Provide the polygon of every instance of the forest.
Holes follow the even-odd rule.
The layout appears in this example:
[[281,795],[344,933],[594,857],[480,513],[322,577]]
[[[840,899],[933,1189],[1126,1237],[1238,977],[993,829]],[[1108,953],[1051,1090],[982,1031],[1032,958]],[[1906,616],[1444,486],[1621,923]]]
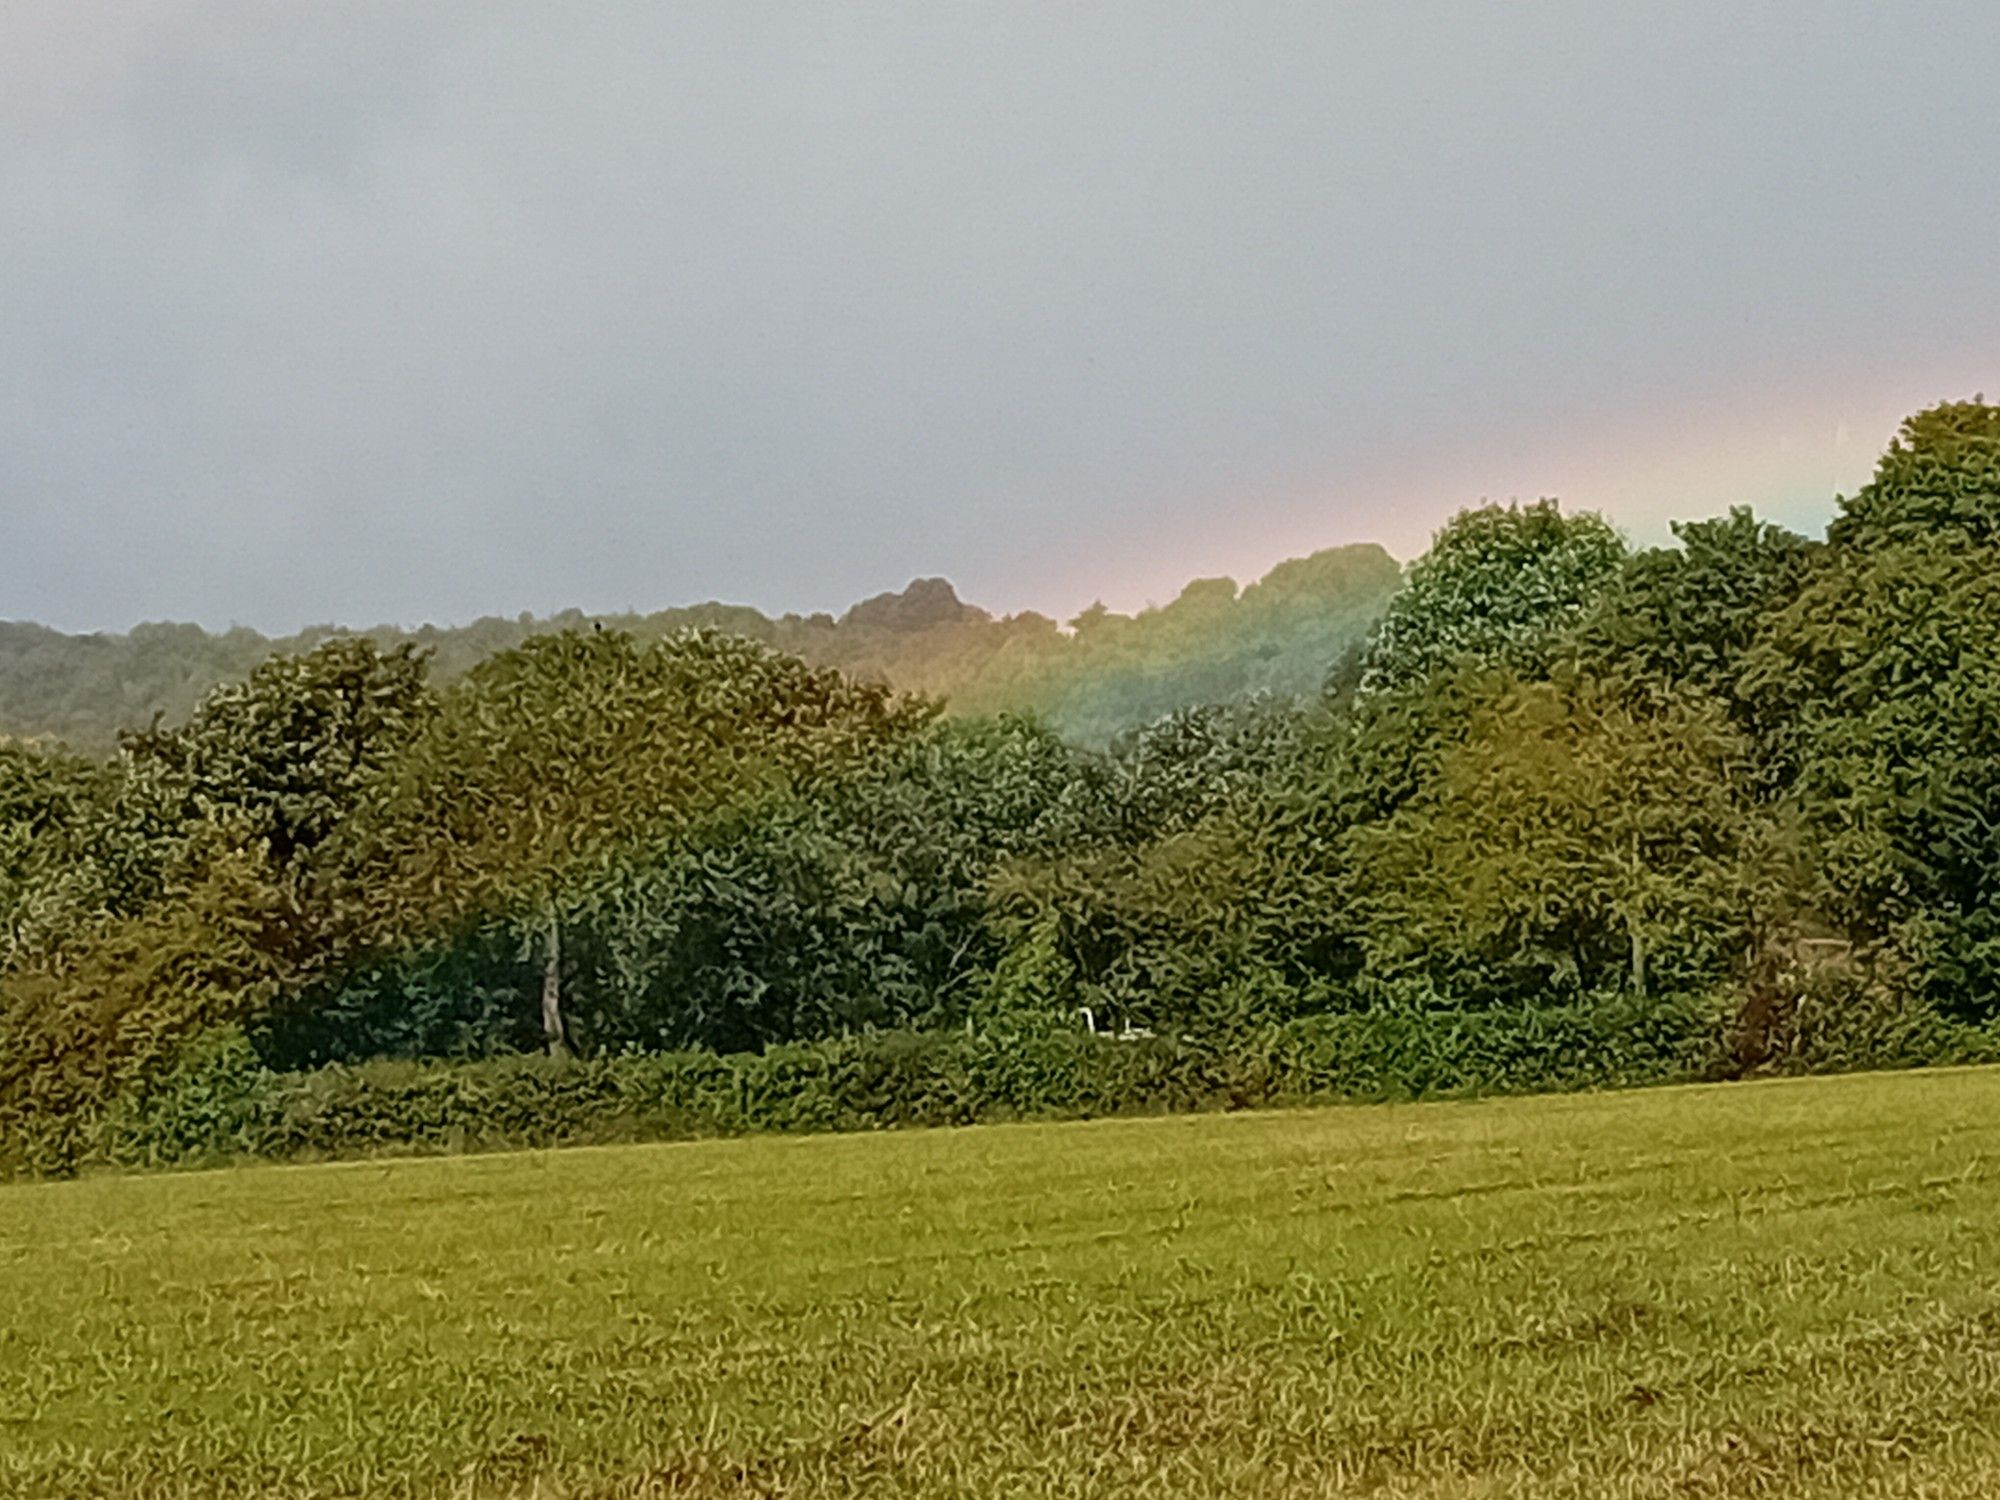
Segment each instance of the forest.
[[1382,547],[1366,544],[1331,548],[1284,562],[1240,590],[1230,578],[1197,579],[1168,604],[1125,615],[1094,604],[1063,628],[1034,611],[999,617],[961,600],[947,579],[928,578],[860,602],[842,614],[768,616],[751,607],[714,602],[641,614],[488,617],[460,627],[375,627],[356,632],[325,625],[275,640],[245,627],[214,633],[188,623],[152,622],[121,635],[69,635],[36,624],[0,621],[0,734],[49,739],[102,755],[117,749],[120,733],[160,719],[184,720],[211,690],[244,679],[269,656],[301,654],[338,637],[360,634],[386,649],[408,644],[425,654],[432,683],[452,683],[484,659],[546,632],[613,628],[648,643],[685,630],[708,629],[752,639],[845,675],[939,698],[955,714],[1031,713],[1073,740],[1102,748],[1114,735],[1184,707],[1256,691],[1288,696],[1318,688],[1329,662],[1364,639],[1401,583],[1401,570]]
[[[101,1159],[193,1159],[214,1148],[343,1150],[421,1141],[467,1118],[629,1109],[636,1077],[686,1123],[748,1127],[1118,1108],[1127,1089],[1158,1105],[1892,1065],[1991,1055],[2000,991],[2000,409],[1975,397],[1914,415],[1818,540],[1734,511],[1675,526],[1676,545],[1634,550],[1604,518],[1547,501],[1464,510],[1401,575],[1373,548],[1323,554],[1245,591],[1219,585],[1133,619],[1087,617],[1073,634],[994,620],[932,590],[775,631],[582,620],[446,659],[445,643],[339,633],[223,671],[190,708],[119,734],[0,740],[0,1164],[56,1172]],[[890,636],[904,606],[977,657],[914,684],[858,645]],[[1013,701],[995,687],[1008,633],[1058,642],[1015,654],[1042,676]],[[840,665],[796,638],[850,632]],[[923,1073],[924,1108],[882,1100]],[[838,1107],[799,1102],[838,1073]]]

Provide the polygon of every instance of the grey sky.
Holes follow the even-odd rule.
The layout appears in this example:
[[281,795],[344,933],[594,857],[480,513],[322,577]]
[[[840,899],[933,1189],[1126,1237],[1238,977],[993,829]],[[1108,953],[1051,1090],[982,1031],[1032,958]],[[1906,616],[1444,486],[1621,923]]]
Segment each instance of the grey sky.
[[0,0],[0,616],[103,629],[161,616],[274,627],[737,599],[772,608],[828,608],[939,571],[981,603],[1068,615],[1100,594],[1121,608],[1335,541],[1378,539],[1407,556],[1451,510],[1482,497],[1557,493],[1654,539],[1662,519],[1748,500],[1803,525],[1862,477],[1900,413],[2000,382],[2000,5],[1968,4],[1025,4],[324,4]]

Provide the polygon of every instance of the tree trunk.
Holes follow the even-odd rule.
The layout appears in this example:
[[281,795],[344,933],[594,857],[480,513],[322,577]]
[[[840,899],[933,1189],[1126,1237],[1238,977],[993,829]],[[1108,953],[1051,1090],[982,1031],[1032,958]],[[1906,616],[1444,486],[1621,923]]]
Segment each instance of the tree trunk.
[[557,918],[551,917],[546,929],[542,993],[542,1022],[549,1055],[564,1058],[570,1054],[561,1010],[560,947],[560,927]]
[[1645,864],[1639,834],[1633,833],[1627,872],[1629,902],[1625,912],[1630,943],[1630,990],[1635,996],[1644,997],[1648,994],[1647,953],[1643,917],[1652,903],[1646,899],[1647,884]]

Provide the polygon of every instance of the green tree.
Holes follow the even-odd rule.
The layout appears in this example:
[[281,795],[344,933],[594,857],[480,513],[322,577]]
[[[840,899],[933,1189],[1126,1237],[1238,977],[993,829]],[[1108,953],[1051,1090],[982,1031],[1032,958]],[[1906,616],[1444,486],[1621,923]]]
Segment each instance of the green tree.
[[47,746],[0,739],[0,971],[9,966],[23,949],[51,939],[63,926],[87,919],[102,910],[107,901],[107,876],[98,863],[107,806],[115,798],[118,768]]
[[423,654],[407,644],[385,652],[366,638],[342,637],[299,655],[274,657],[259,664],[243,682],[221,685],[203,700],[184,724],[125,735],[121,746],[135,777],[181,824],[220,824],[261,849],[277,874],[300,878],[386,769],[428,722],[434,708]]
[[0,987],[0,1122],[57,1121],[60,1155],[74,1150],[90,1119],[119,1091],[138,1087],[172,1063],[180,1047],[205,1028],[249,1019],[320,969],[337,940],[337,901],[329,898],[317,856],[425,714],[422,660],[408,651],[382,655],[369,642],[340,640],[298,658],[267,661],[246,682],[212,692],[183,726],[130,737],[120,765],[67,776],[89,794],[70,804],[71,826],[88,828],[87,857],[74,862],[63,883],[44,880],[39,889],[69,921],[65,931],[43,916],[34,942],[19,941]]
[[1789,800],[1810,831],[1821,903],[1843,929],[1862,940],[1894,942],[1910,959],[1935,1005],[1977,1017],[2000,1010],[2000,619],[2000,411],[1976,401],[1943,405],[1910,418],[1862,491],[1842,502],[1824,554],[1795,598],[1770,617],[1746,663],[1744,691],[1768,725]]
[[876,1026],[936,1026],[956,1023],[997,954],[987,922],[989,874],[1001,860],[1072,845],[1093,815],[1087,757],[1032,721],[940,722],[791,797],[762,806],[664,859],[632,868],[601,901],[590,941],[602,964],[589,981],[607,1038],[626,1044],[737,1049]]
[[1689,697],[1639,709],[1589,690],[1530,683],[1499,693],[1471,716],[1467,738],[1444,754],[1436,773],[1388,819],[1355,830],[1356,901],[1364,916],[1363,948],[1376,975],[1420,977],[1459,999],[1534,998],[1544,993],[1629,989],[1646,995],[1714,983],[1741,954],[1750,920],[1750,877],[1761,824],[1745,796],[1746,744],[1713,703]]
[[708,828],[809,790],[850,764],[919,730],[936,710],[744,640],[693,631],[648,645],[609,631],[540,636],[479,666],[444,693],[438,709],[351,828],[343,847],[350,887],[366,894],[358,929],[374,963],[401,963],[412,950],[502,928],[535,963],[544,1043],[555,1053],[574,1045],[562,981],[589,958],[568,936],[588,933],[633,869],[657,864]]
[[1577,623],[1574,647],[1576,669],[1589,675],[1615,680],[1624,690],[1639,693],[1692,689],[1716,698],[1751,729],[1740,687],[1745,659],[1770,616],[1789,602],[1809,577],[1818,549],[1802,537],[1756,518],[1747,507],[1735,507],[1724,517],[1672,524],[1680,546],[1646,549],[1629,557],[1621,573]]
[[1391,603],[1371,641],[1364,665],[1363,695],[1410,686],[1439,671],[1476,664],[1535,676],[1547,671],[1562,633],[1614,582],[1627,553],[1621,538],[1601,517],[1588,511],[1565,517],[1552,499],[1528,505],[1489,505],[1460,512],[1437,534],[1430,549],[1409,568],[1407,586]]
[[1918,963],[1936,1002],[1954,1011],[1986,1015],[2000,1003],[2000,700],[2000,549],[1912,541],[1837,557],[1773,623],[1751,664],[1750,687],[1765,717],[1784,726],[1779,742],[1791,802],[1813,831],[1822,904],[1856,938],[1898,941]]
[[1985,548],[2000,543],[2000,408],[1975,397],[1972,401],[1940,404],[1906,419],[1870,481],[1856,496],[1844,499],[1827,535],[1830,543],[1842,550],[1865,551],[1912,543]]
[[1127,843],[1189,830],[1228,808],[1241,807],[1258,796],[1269,780],[1289,767],[1302,753],[1313,723],[1310,712],[1285,700],[1255,697],[1233,703],[1191,707],[1171,713],[1114,741],[1106,761],[1107,793],[1113,802],[1112,826]]
[[1033,975],[1035,993],[1065,1009],[1087,1008],[1104,1025],[1134,1024],[1184,1033],[1229,1029],[1295,1009],[1332,977],[1345,977],[1345,929],[1332,902],[1326,812],[1311,771],[1328,727],[1317,713],[1280,702],[1254,700],[1236,705],[1183,710],[1118,740],[1106,761],[1106,808],[1096,838],[1002,866],[994,877],[994,924],[1009,942],[1001,971]]

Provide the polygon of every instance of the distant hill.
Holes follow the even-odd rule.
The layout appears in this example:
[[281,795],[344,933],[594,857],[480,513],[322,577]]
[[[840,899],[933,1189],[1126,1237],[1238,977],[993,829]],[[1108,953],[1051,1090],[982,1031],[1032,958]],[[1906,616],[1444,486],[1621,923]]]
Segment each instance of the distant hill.
[[1094,605],[1064,628],[1033,611],[999,617],[960,600],[949,581],[932,577],[858,603],[838,618],[824,613],[770,617],[752,608],[712,602],[641,615],[489,617],[457,627],[319,627],[276,639],[242,627],[215,633],[191,624],[144,623],[127,634],[70,635],[31,623],[0,622],[0,734],[56,738],[84,751],[109,751],[121,730],[184,717],[210,688],[243,675],[271,653],[299,651],[338,634],[365,633],[386,646],[411,641],[432,651],[434,676],[445,681],[533,634],[596,622],[650,638],[695,625],[742,634],[861,677],[944,698],[956,712],[1033,711],[1074,740],[1091,744],[1186,705],[1229,700],[1256,691],[1287,694],[1316,690],[1331,668],[1364,637],[1402,582],[1399,565],[1378,545],[1332,548],[1283,563],[1247,588],[1223,578],[1194,581],[1171,603],[1127,616]]

